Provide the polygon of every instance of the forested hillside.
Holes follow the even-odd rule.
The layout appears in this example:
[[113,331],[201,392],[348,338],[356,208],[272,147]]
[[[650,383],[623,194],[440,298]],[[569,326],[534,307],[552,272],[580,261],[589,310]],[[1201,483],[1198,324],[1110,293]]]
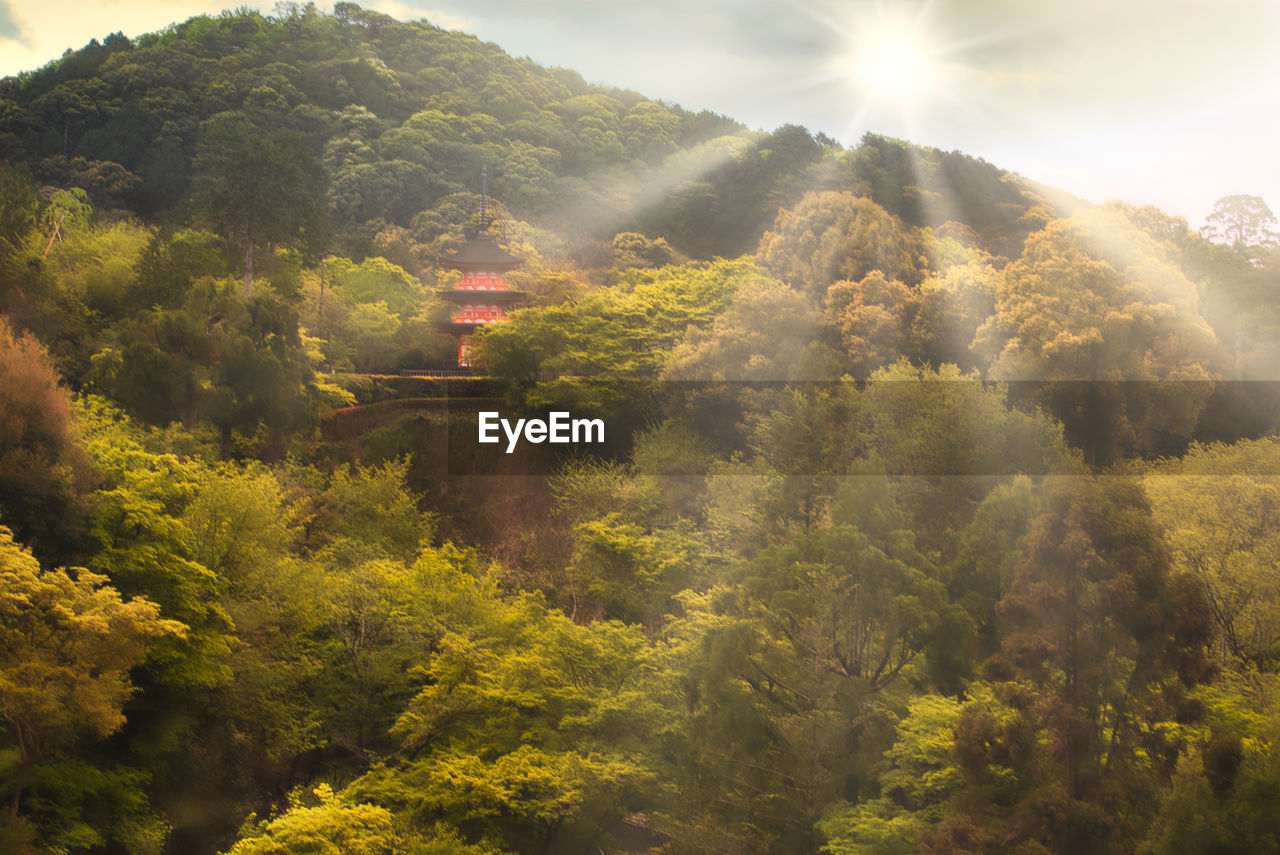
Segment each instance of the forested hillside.
[[[1223,198],[1202,235],[1163,211],[1116,202],[1095,206],[975,158],[869,134],[853,149],[794,125],[764,132],[541,67],[463,34],[342,4],[326,15],[311,5],[198,17],[132,41],[117,34],[0,84],[0,786],[0,851],[19,853],[347,853],[845,855],[1280,852],[1280,574],[1280,335],[1275,217],[1256,196]],[[453,367],[456,339],[438,330],[458,273],[442,263],[480,227],[482,180],[498,243],[524,265],[508,277],[528,303],[478,334],[476,376],[452,380],[400,374]],[[562,409],[604,421],[604,446],[482,454],[471,417],[480,405],[520,418]]]

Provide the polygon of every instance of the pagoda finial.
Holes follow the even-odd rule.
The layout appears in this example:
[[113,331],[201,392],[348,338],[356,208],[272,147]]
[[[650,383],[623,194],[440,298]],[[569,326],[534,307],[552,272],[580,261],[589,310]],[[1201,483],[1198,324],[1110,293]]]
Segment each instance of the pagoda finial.
[[487,165],[482,167],[482,193],[480,223],[480,236],[488,236],[488,229],[491,222],[487,212]]

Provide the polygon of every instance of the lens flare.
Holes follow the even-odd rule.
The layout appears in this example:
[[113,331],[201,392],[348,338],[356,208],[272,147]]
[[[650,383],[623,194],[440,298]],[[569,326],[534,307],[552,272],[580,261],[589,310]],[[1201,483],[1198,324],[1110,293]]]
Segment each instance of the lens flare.
[[933,48],[916,28],[908,24],[890,21],[881,21],[861,29],[854,35],[851,53],[848,60],[847,72],[853,83],[869,96],[881,100],[904,102],[926,93],[937,85],[939,71]]

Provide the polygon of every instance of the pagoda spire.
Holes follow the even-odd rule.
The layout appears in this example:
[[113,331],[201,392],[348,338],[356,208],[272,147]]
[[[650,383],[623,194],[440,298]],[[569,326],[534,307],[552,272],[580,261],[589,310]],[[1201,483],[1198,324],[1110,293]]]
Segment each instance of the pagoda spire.
[[491,223],[487,209],[487,165],[482,167],[482,190],[479,237],[489,237],[489,227]]

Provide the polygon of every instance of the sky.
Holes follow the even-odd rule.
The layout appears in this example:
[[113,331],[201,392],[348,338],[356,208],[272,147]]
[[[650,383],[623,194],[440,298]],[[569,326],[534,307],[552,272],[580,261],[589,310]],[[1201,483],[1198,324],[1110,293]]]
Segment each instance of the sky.
[[[1238,192],[1260,196],[1280,213],[1280,2],[1273,0],[699,0],[367,0],[361,4],[403,20],[424,18],[442,27],[463,30],[541,64],[575,69],[591,82],[626,88],[688,109],[710,109],[762,130],[798,123],[852,147],[867,130],[947,150],[956,149],[1097,203],[1117,198],[1136,204],[1154,204],[1198,226],[1218,198]],[[227,0],[0,0],[0,76],[31,69],[116,30],[132,37],[228,5]],[[269,13],[273,4],[247,3]]]

